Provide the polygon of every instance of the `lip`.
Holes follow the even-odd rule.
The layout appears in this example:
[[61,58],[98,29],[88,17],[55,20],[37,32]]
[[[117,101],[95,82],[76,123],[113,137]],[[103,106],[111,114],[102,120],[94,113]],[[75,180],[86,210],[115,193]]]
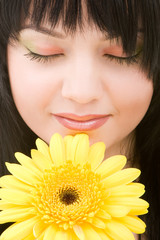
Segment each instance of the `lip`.
[[96,129],[100,127],[105,124],[105,123],[109,118],[112,115],[100,115],[94,114],[79,116],[74,114],[68,113],[62,113],[58,114],[53,114],[57,121],[65,127],[72,130],[83,131],[88,131]]

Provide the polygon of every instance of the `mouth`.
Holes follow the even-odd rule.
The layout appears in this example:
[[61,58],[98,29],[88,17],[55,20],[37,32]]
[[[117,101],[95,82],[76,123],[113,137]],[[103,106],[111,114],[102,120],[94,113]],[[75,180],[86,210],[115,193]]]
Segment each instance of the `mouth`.
[[94,114],[79,116],[74,114],[66,113],[61,113],[59,114],[53,114],[53,115],[60,124],[69,129],[79,131],[90,131],[98,128],[105,124],[108,119],[109,119],[111,115],[110,114],[106,115],[100,115]]

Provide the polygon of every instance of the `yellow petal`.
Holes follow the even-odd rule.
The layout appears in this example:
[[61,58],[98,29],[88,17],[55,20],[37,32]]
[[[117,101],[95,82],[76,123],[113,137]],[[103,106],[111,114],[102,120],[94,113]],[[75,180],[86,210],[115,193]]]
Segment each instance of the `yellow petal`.
[[70,135],[68,135],[64,137],[65,148],[66,156],[66,160],[71,160],[72,148],[72,142],[74,137]]
[[144,214],[148,212],[147,209],[149,206],[148,202],[145,201],[145,200],[133,197],[116,197],[112,198],[109,198],[105,201],[103,202],[105,203],[104,206],[107,205],[122,205],[130,208],[129,214],[132,215],[140,215]]
[[94,144],[90,147],[89,153],[88,160],[87,162],[91,164],[91,169],[94,170],[100,165],[104,157],[105,149],[105,144],[103,142],[99,142]]
[[105,178],[109,176],[122,169],[125,165],[127,160],[125,156],[121,155],[115,155],[117,156],[113,156],[103,161],[101,165],[100,165],[96,171],[96,173],[100,174],[103,177],[101,178]]
[[96,229],[96,231],[99,235],[101,239],[102,240],[113,240],[103,231],[105,230],[100,229]]
[[145,208],[148,208],[149,206],[148,202],[147,202],[144,200],[139,198],[133,197],[110,197],[104,202],[111,205],[120,205],[129,206],[131,208],[143,208],[141,209]]
[[102,209],[100,209],[96,214],[96,216],[104,219],[111,219],[111,215],[109,213]]
[[85,238],[85,240],[91,239],[94,240],[101,240],[100,236],[99,235],[94,228],[95,227],[93,227],[89,224],[86,223],[82,225],[82,228],[84,232]]
[[47,227],[47,226],[44,222],[40,220],[41,221],[39,221],[34,225],[33,230],[33,234],[37,240],[38,236],[39,238],[40,236]]
[[19,180],[15,177],[11,175],[6,175],[0,178],[0,185],[1,187],[10,188],[17,190],[21,190],[25,192],[31,192],[33,189],[33,187]]
[[74,229],[68,229],[67,232],[68,237],[67,240],[73,240],[71,239],[77,240],[81,240],[81,239],[77,237],[77,236],[73,230]]
[[33,196],[31,194],[17,190],[11,189],[2,189],[4,188],[0,189],[0,198],[2,198],[2,200],[6,200],[9,203],[11,203],[19,205],[19,204],[22,205],[31,204],[31,203],[33,200]]
[[50,153],[52,158],[55,165],[55,166],[59,166],[63,164],[65,161],[65,147],[63,139],[61,135],[57,133],[53,135],[50,142]]
[[141,234],[145,232],[146,224],[139,218],[135,216],[126,216],[124,217],[119,219],[119,222],[123,224],[133,232],[137,234]]
[[114,220],[111,220],[106,223],[106,227],[105,232],[112,238],[110,239],[119,240],[135,240],[134,236],[133,235],[129,229],[122,224],[121,224],[118,222]]
[[75,225],[74,224],[73,229],[77,237],[81,240],[85,240],[85,236],[83,231],[81,227],[82,226]]
[[49,161],[47,159],[42,153],[35,149],[32,149],[31,151],[31,155],[34,163],[39,169],[40,171],[44,171],[46,169],[51,169],[52,165],[53,164]]
[[31,234],[33,227],[37,220],[37,218],[35,217],[30,219],[29,219],[19,223],[16,223],[12,225],[3,232],[1,236],[1,240],[8,240],[23,239],[29,235]]
[[33,160],[22,153],[18,152],[14,154],[16,155],[15,156],[19,163],[23,166],[27,168],[33,172],[37,175],[39,176],[41,173],[37,168],[35,165]]
[[144,186],[143,184],[137,183],[131,183],[127,185],[123,185],[116,187],[108,189],[106,189],[106,190],[103,194],[103,195],[108,197],[109,195],[115,197],[121,196],[121,197],[123,196],[128,197],[126,196],[131,197],[139,197],[143,195],[145,191]]
[[77,134],[74,138],[72,142],[72,152],[71,157],[74,165],[80,164],[83,165],[86,163],[88,155],[89,149],[89,139],[88,135],[84,134]]
[[57,231],[57,227],[56,226],[52,224],[53,225],[51,225],[45,230],[44,239],[42,240],[53,240],[55,235]]
[[5,210],[11,208],[18,206],[17,205],[9,203],[8,203],[4,200],[0,200],[0,210]]
[[121,217],[125,216],[129,213],[130,209],[129,207],[118,205],[109,205],[107,204],[102,207],[108,214],[109,214],[113,217]]
[[28,169],[20,165],[16,164],[14,164],[6,163],[7,168],[10,173],[17,178],[23,182],[27,183],[28,184],[33,185],[37,184],[37,183],[40,179],[40,178]]
[[34,240],[44,240],[44,238],[45,232],[42,232],[40,236],[37,238],[35,239],[34,237]]
[[133,210],[132,208],[129,214],[132,215],[143,215],[148,213],[148,212],[147,208],[138,207],[134,207]]
[[23,240],[35,240],[35,236],[34,238],[33,233],[29,234],[31,235],[26,236]]
[[49,147],[48,146],[44,141],[39,138],[36,140],[36,145],[39,152],[40,152],[47,158],[50,163],[53,163],[50,153]]
[[[57,231],[55,235],[54,240],[63,240],[61,239],[65,240],[68,240],[68,236],[66,231],[62,230],[58,230],[60,231]],[[53,239],[53,238],[52,237],[52,239]]]
[[0,224],[6,223],[9,222],[22,221],[30,217],[33,217],[33,208],[25,208],[19,207],[15,207],[12,209],[8,209],[0,212]]
[[105,228],[105,224],[104,221],[99,218],[98,219],[95,215],[93,218],[92,225],[98,228],[104,229]]
[[104,183],[105,188],[110,188],[118,186],[123,184],[127,184],[135,180],[140,175],[140,171],[139,169],[131,168],[127,168],[129,169],[124,169],[115,173],[108,177],[102,180],[103,185]]
[[148,209],[149,205],[145,206],[147,205],[143,205],[143,207],[140,203],[140,205],[134,206],[133,205],[129,213],[131,215],[143,215],[147,213],[148,213],[147,207]]

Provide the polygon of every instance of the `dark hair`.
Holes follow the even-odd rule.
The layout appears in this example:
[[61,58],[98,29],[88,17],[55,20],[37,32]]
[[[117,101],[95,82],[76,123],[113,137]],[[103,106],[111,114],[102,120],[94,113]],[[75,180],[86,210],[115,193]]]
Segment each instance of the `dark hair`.
[[109,34],[110,37],[121,37],[123,48],[126,53],[133,53],[136,47],[137,35],[139,31],[143,31],[143,48],[141,62],[140,66],[143,70],[147,70],[149,78],[153,80],[154,90],[152,100],[149,108],[145,116],[136,129],[135,152],[135,156],[138,156],[140,167],[142,172],[140,181],[146,186],[146,192],[144,197],[150,204],[149,214],[145,215],[145,221],[147,225],[147,239],[152,240],[160,240],[160,145],[160,54],[160,0],[103,0],[99,1],[95,0],[88,0],[84,1],[78,0],[13,0],[0,0],[0,94],[0,129],[1,133],[0,141],[1,175],[7,173],[3,163],[6,161],[14,162],[14,152],[19,151],[28,154],[31,148],[34,147],[34,143],[37,136],[26,126],[19,114],[15,106],[12,96],[10,88],[7,66],[7,45],[10,37],[17,39],[19,31],[21,30],[24,20],[28,18],[38,27],[47,15],[47,19],[54,27],[60,20],[65,30],[73,34],[78,26],[83,30],[83,12],[82,1],[86,8],[88,15],[88,21],[95,24],[102,32]]

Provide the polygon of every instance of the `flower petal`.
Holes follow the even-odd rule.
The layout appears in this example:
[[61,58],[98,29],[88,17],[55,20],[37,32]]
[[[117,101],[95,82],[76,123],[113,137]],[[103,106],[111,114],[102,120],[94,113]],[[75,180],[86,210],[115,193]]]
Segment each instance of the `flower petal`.
[[126,216],[129,212],[130,210],[130,208],[125,206],[119,205],[109,205],[107,204],[103,206],[103,209],[109,214],[113,217],[117,217],[117,218]]
[[109,196],[115,197],[117,196],[124,197],[122,196],[127,197],[127,196],[130,197],[139,197],[143,195],[145,191],[144,186],[143,184],[137,183],[131,183],[127,185],[123,185],[116,187],[108,189],[105,190],[107,191],[104,191],[103,195],[108,197]]
[[143,215],[148,213],[148,212],[147,208],[138,207],[134,207],[133,210],[132,208],[129,214],[132,215]]
[[93,218],[92,225],[98,228],[105,229],[105,225],[104,221],[99,218],[95,216]]
[[53,163],[50,153],[49,147],[48,146],[44,141],[39,138],[37,138],[36,143],[36,144],[38,151],[42,153],[47,159],[50,163]]
[[4,175],[6,176],[2,176],[0,179],[0,186],[6,188],[12,188],[16,190],[21,190],[25,192],[31,192],[33,189],[33,187],[19,180],[15,177],[11,175]]
[[[55,235],[54,240],[63,240],[61,239],[65,240],[68,240],[68,236],[66,231],[62,230],[58,230],[60,231],[57,231]],[[53,239],[53,238],[52,237],[52,239]]]
[[77,237],[77,236],[73,230],[74,229],[69,229],[67,230],[68,238],[67,240],[73,240],[71,239],[77,240],[81,240],[81,239]]
[[64,137],[65,148],[66,156],[66,160],[71,160],[72,150],[72,142],[74,137],[70,135],[68,135]]
[[82,226],[75,225],[74,224],[73,229],[77,237],[81,240],[85,240],[85,236],[83,231],[81,227]]
[[0,200],[0,210],[5,210],[11,208],[18,206],[17,205],[9,203],[8,203],[4,200]]
[[102,240],[113,240],[103,231],[105,230],[100,229],[96,229],[96,231],[99,235],[101,239]]
[[114,220],[111,220],[106,223],[106,227],[105,232],[112,238],[110,239],[119,240],[135,240],[134,236],[133,235],[129,229],[125,226]]
[[134,197],[111,197],[113,198],[109,198],[105,201],[103,202],[107,205],[122,205],[130,208],[130,210],[129,214],[132,215],[139,215],[144,214],[148,212],[147,209],[149,206],[148,202],[145,201],[145,200]]
[[53,164],[49,161],[47,159],[42,153],[35,149],[32,149],[31,151],[31,155],[34,163],[39,169],[40,171],[44,171],[46,169],[51,169],[52,165]]
[[31,235],[26,236],[23,240],[35,240],[35,236],[34,238],[33,233],[29,234]]
[[0,197],[2,200],[6,200],[9,203],[17,204],[17,205],[21,204],[19,205],[24,205],[28,204],[31,205],[31,203],[33,200],[33,196],[30,194],[22,191],[11,189],[2,189],[4,188],[0,189]]
[[96,214],[97,217],[105,219],[111,219],[111,215],[103,209],[100,209]]
[[135,180],[140,174],[141,173],[139,169],[131,168],[127,168],[129,169],[124,169],[115,173],[108,177],[102,180],[103,185],[104,183],[105,188],[110,188],[122,185],[123,184],[127,184]]
[[119,222],[123,224],[133,232],[139,234],[141,234],[145,232],[146,224],[139,218],[135,216],[126,216],[124,217],[119,219]]
[[126,157],[122,155],[117,155],[113,156],[103,161],[101,165],[100,165],[96,171],[96,173],[100,174],[102,178],[105,178],[109,176],[122,169],[125,165],[127,161]]
[[114,205],[114,204],[119,205],[128,206],[132,208],[137,207],[139,208],[140,206],[143,210],[143,208],[148,208],[149,206],[148,202],[147,202],[144,200],[139,198],[133,197],[109,197],[106,201],[107,204]]
[[39,237],[40,237],[40,236],[47,227],[47,226],[44,222],[40,220],[41,221],[39,221],[34,225],[33,230],[33,234],[36,239]]
[[50,153],[52,158],[55,165],[55,166],[59,166],[62,165],[65,161],[65,148],[64,141],[61,135],[57,133],[53,135],[50,142]]
[[45,230],[44,239],[42,240],[53,240],[55,235],[57,231],[57,227],[56,226],[52,224],[53,225],[51,225]]
[[28,218],[31,217],[33,217],[33,208],[27,208],[19,207],[15,207],[12,209],[8,209],[0,212],[0,224],[6,223],[9,222],[23,221]]
[[90,239],[95,240],[101,240],[100,236],[99,235],[96,231],[90,224],[84,223],[82,226],[82,227],[85,237],[86,240]]
[[89,152],[89,154],[87,163],[90,163],[91,165],[91,169],[94,170],[99,166],[104,158],[105,150],[105,144],[103,142],[99,142],[94,144],[90,147]]
[[44,238],[45,232],[42,232],[40,236],[37,238],[35,239],[34,237],[34,240],[44,240]]
[[28,169],[20,165],[11,163],[6,163],[7,168],[10,173],[17,178],[23,182],[24,182],[30,185],[34,185],[38,183],[37,182],[41,179],[40,178]]
[[33,160],[27,156],[19,152],[16,152],[15,155],[16,158],[21,165],[27,168],[33,172],[37,175],[39,176],[41,173],[37,168],[35,165]]
[[89,139],[88,135],[84,134],[77,134],[74,138],[72,142],[72,153],[71,157],[74,165],[76,166],[78,164],[84,165],[86,163],[88,155],[89,149]]
[[1,236],[1,240],[8,240],[23,239],[29,235],[31,234],[33,227],[37,220],[37,217],[33,217],[33,218],[26,220],[22,222],[13,224],[3,232]]

